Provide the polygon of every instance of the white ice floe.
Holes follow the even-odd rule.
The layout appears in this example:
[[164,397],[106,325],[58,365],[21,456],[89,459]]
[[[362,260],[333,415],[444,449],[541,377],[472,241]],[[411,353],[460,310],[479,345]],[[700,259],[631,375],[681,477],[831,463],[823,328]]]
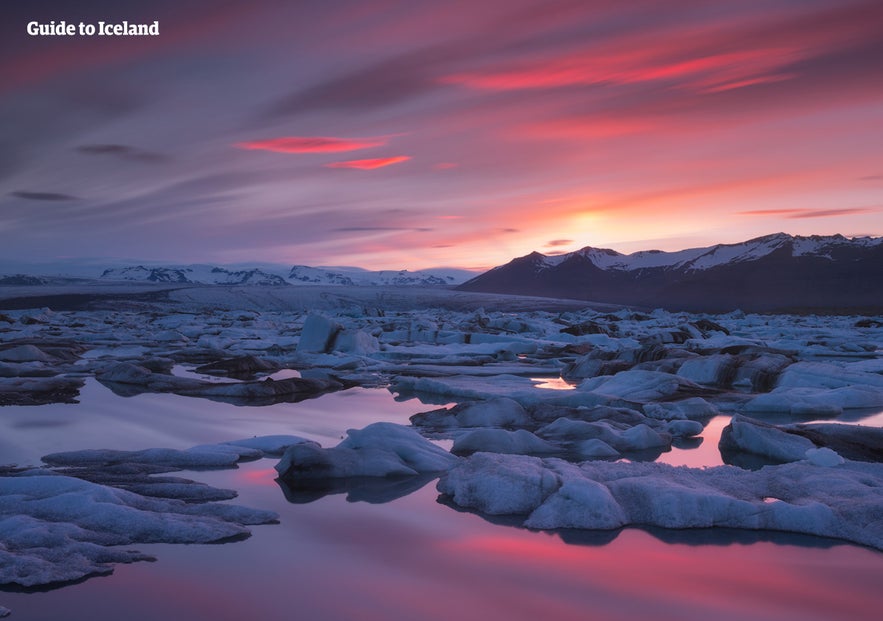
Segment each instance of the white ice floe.
[[664,428],[666,432],[673,436],[682,438],[687,437],[693,437],[701,434],[704,428],[700,422],[692,420],[671,420],[666,423]]
[[392,423],[378,422],[359,430],[347,430],[348,437],[332,448],[322,448],[312,443],[302,443],[288,448],[275,468],[281,477],[295,479],[329,479],[355,477],[381,477],[412,476],[421,473],[439,472],[447,469],[457,462],[458,458],[426,439],[413,429]]
[[883,389],[883,375],[876,373],[857,370],[829,363],[815,362],[798,362],[786,368],[781,374],[777,383],[777,387],[838,388],[850,386],[871,386]]
[[313,441],[297,436],[289,435],[273,435],[269,436],[262,436],[226,442],[223,444],[260,451],[263,456],[281,456],[289,447],[300,444],[309,443],[313,443]]
[[[503,428],[522,427],[530,425],[532,421],[522,406],[514,400],[503,397],[483,401],[467,402],[454,407],[444,413],[436,416],[437,420],[445,426],[474,427]],[[421,420],[420,414],[413,419],[415,424],[419,424]]]
[[647,417],[662,420],[704,420],[720,414],[718,409],[713,405],[701,397],[692,397],[681,401],[652,403],[644,404],[642,409]]
[[731,381],[738,361],[734,356],[726,354],[715,355],[703,356],[686,360],[677,371],[677,375],[697,383],[705,385],[722,385]]
[[629,525],[653,526],[674,529],[720,527],[792,532],[838,538],[883,549],[883,524],[879,517],[883,508],[883,464],[848,462],[823,468],[806,461],[748,471],[730,466],[696,469],[654,463],[590,461],[577,465],[552,458],[476,453],[445,474],[438,483],[438,489],[457,505],[492,515],[523,515],[525,527],[548,529],[562,528],[611,529]]
[[[643,423],[631,425],[618,424],[610,421],[586,421],[560,418],[555,421],[539,429],[537,435],[543,438],[563,443],[574,442],[597,439],[619,452],[632,452],[671,447],[672,434],[664,431],[658,431]],[[577,448],[579,453],[589,447],[582,445]]]
[[575,443],[572,448],[573,451],[579,459],[583,460],[604,459],[616,457],[620,455],[618,451],[602,440],[594,438]]
[[779,387],[768,393],[758,395],[742,406],[742,411],[748,413],[783,412],[798,416],[836,416],[846,409],[883,407],[883,389],[874,386],[856,385],[830,389],[810,387]]
[[445,474],[439,482],[437,490],[447,495],[458,505],[475,509],[481,512],[494,515],[517,514],[527,514],[539,505],[560,486],[557,475],[545,467],[542,461],[536,457],[486,453],[482,452],[473,455],[460,467],[454,468]]
[[326,353],[332,351],[334,340],[339,332],[343,329],[342,325],[323,315],[315,314],[310,314],[305,320],[297,348],[298,353]]
[[379,350],[379,343],[376,337],[360,330],[352,329],[346,329],[341,323],[323,315],[315,314],[309,314],[305,320],[296,350],[298,354],[321,354],[337,351],[360,355],[366,355]]
[[654,371],[638,370],[626,370],[611,376],[602,376],[585,380],[578,386],[579,390],[639,402],[649,402],[671,397],[675,394],[701,390],[699,386],[688,379],[679,377],[672,374]]
[[278,519],[274,513],[225,504],[195,504],[163,498],[153,498],[71,477],[34,469],[21,475],[0,477],[0,584],[28,587],[76,580],[91,575],[111,573],[113,563],[138,561],[151,558],[142,553],[117,547],[141,543],[209,543],[250,534],[245,525],[269,523]]
[[802,436],[787,432],[775,426],[767,424],[738,415],[734,415],[728,426],[724,428],[719,444],[721,451],[748,453],[766,458],[773,461],[782,463],[796,461],[804,459],[808,450],[817,449],[816,445],[810,440]]
[[53,360],[53,357],[47,354],[33,344],[24,344],[6,349],[0,350],[0,361],[11,362],[47,362]]
[[90,449],[50,454],[42,458],[45,463],[55,467],[93,468],[124,464],[150,466],[179,470],[186,469],[205,469],[234,467],[240,461],[281,455],[289,447],[301,444],[312,444],[318,446],[315,442],[301,437],[288,435],[275,435],[249,438],[221,443],[195,446],[184,450],[168,448],[153,448],[135,451],[125,451],[105,449]]
[[544,440],[524,429],[512,430],[484,428],[470,431],[458,436],[455,440],[451,450],[455,454],[462,455],[482,451],[497,453],[520,454],[528,455],[537,454],[549,454],[559,452],[559,447]]
[[607,396],[581,391],[564,391],[551,389],[537,388],[532,380],[526,377],[510,375],[499,375],[489,382],[487,378],[472,376],[455,376],[439,378],[398,376],[390,383],[390,390],[401,393],[422,393],[440,396],[454,400],[485,400],[502,397],[507,397],[525,406],[546,402],[565,404],[575,406],[584,405],[589,406],[605,404],[612,400]]

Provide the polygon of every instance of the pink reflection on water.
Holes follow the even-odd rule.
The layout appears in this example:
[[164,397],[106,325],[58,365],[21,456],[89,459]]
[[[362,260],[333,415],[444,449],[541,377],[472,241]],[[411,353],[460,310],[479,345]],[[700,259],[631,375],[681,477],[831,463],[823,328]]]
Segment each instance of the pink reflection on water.
[[677,466],[686,466],[696,468],[724,465],[718,446],[722,431],[730,422],[730,416],[726,415],[713,417],[706,425],[699,439],[687,439],[681,448],[674,446],[672,450],[661,454],[655,461]]
[[[558,585],[579,584],[601,590],[605,595],[597,604],[617,602],[615,609],[605,610],[604,619],[638,619],[632,606],[643,608],[646,615],[658,618],[872,619],[883,602],[883,595],[868,596],[868,581],[873,580],[874,566],[843,562],[841,553],[857,551],[844,546],[828,550],[793,550],[772,544],[693,546],[663,543],[642,531],[626,531],[612,546],[590,547],[569,544],[555,538],[504,533],[478,536],[445,543],[446,553],[456,555],[464,562],[481,566],[489,573],[505,572],[515,567],[531,567],[535,574]],[[832,561],[843,565],[846,574],[830,574],[827,565]],[[873,561],[874,552],[868,552],[866,558]]]
[[277,486],[275,479],[279,476],[275,468],[264,468],[256,470],[238,470],[233,476],[237,485],[242,485]]

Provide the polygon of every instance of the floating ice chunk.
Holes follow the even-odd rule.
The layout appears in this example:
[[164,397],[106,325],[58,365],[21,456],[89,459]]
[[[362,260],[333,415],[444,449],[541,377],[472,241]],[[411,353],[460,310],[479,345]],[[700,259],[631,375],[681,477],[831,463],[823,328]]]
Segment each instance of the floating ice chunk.
[[[259,381],[221,383],[215,382],[202,382],[197,379],[195,384],[189,384],[182,382],[173,385],[171,392],[187,396],[217,397],[238,400],[264,400],[301,395],[312,395],[331,390],[342,388],[342,384],[334,380],[291,377],[278,380],[273,380],[269,378]],[[177,378],[184,380],[188,378]]]
[[610,481],[607,485],[612,495],[629,516],[631,522],[663,526],[667,528],[705,528],[714,526],[751,527],[759,526],[753,520],[756,514],[755,503],[730,496],[707,484],[699,477],[684,481],[658,476],[633,476]]
[[466,427],[522,427],[531,423],[531,419],[519,403],[509,398],[502,397],[483,401],[467,403],[455,407],[452,412],[461,426]]
[[49,362],[53,360],[53,357],[48,355],[39,348],[32,344],[25,344],[10,348],[0,351],[0,360],[8,362]]
[[850,460],[883,462],[883,428],[860,425],[828,423],[790,425],[784,428],[791,432],[806,437],[819,446],[830,448],[845,458]]
[[12,612],[11,610],[2,606],[0,606],[0,618],[4,618],[10,616]]
[[337,447],[358,450],[368,448],[379,448],[394,453],[405,463],[419,472],[434,472],[448,469],[459,461],[456,457],[429,441],[412,428],[391,423],[379,422],[367,426],[360,430],[347,430],[348,437],[341,442]]
[[554,494],[532,512],[523,524],[529,528],[546,529],[567,528],[615,529],[627,524],[627,516],[606,486],[586,478],[567,478]]
[[776,412],[787,412],[796,416],[838,416],[844,409],[855,408],[871,408],[883,406],[883,389],[865,385],[858,385],[831,389],[804,387],[779,387],[768,393],[758,395],[743,406],[743,411],[749,413]]
[[361,430],[347,430],[348,437],[335,447],[325,449],[311,443],[301,443],[288,448],[275,468],[282,478],[323,479],[327,478],[412,476],[419,473],[444,471],[457,463],[458,458],[424,438],[412,428],[383,422],[370,425]]
[[593,392],[609,396],[622,398],[634,401],[643,402],[655,401],[670,397],[678,393],[688,393],[692,391],[702,391],[701,387],[689,380],[672,374],[654,371],[638,370],[627,370],[612,376],[602,376],[586,380],[579,385],[579,390]]
[[672,438],[670,433],[664,432],[660,433],[642,422],[628,427],[606,421],[591,422],[574,420],[566,418],[559,419],[539,429],[537,433],[540,437],[563,441],[579,441],[591,439],[601,440],[619,452],[640,451],[670,446]]
[[672,438],[670,434],[665,432],[660,433],[645,424],[639,424],[622,432],[614,446],[618,451],[640,451],[663,447],[670,447]]
[[740,453],[749,453],[783,463],[804,459],[807,451],[816,448],[815,444],[807,438],[784,431],[774,426],[739,415],[735,415],[728,426],[723,429],[719,445],[721,452]]
[[702,420],[719,414],[718,409],[713,405],[701,397],[694,397],[685,400],[674,402],[648,403],[643,406],[644,414],[648,417],[663,420],[680,420],[684,419],[695,420]]
[[525,455],[554,453],[559,451],[558,447],[523,429],[513,431],[485,428],[468,432],[456,438],[451,450],[455,454],[463,455],[481,451],[496,453],[519,454]]
[[99,374],[99,379],[103,381],[112,382],[123,384],[146,385],[153,379],[153,373],[148,369],[142,366],[124,362],[114,365]]
[[805,461],[749,471],[729,466],[700,469],[670,466],[666,464],[592,461],[582,463],[578,468],[562,466],[561,460],[521,456],[477,453],[446,473],[436,486],[457,505],[488,514],[528,515],[525,526],[548,529],[563,528],[609,529],[631,524],[669,528],[695,528],[724,527],[793,532],[838,538],[883,549],[883,531],[879,519],[883,506],[883,465],[848,461],[836,468],[822,468]]
[[332,345],[333,350],[358,355],[367,355],[378,351],[380,348],[379,342],[377,338],[361,330],[345,330],[338,333]]
[[518,402],[524,407],[544,402],[551,402],[574,406],[585,405],[589,406],[605,404],[611,399],[603,395],[577,391],[565,391],[550,389],[536,388],[533,381],[526,377],[505,374],[496,376],[489,382],[487,378],[472,376],[455,376],[440,378],[397,376],[392,383],[389,390],[400,393],[424,393],[443,396],[459,400],[471,399],[484,400],[500,397],[506,397]]
[[440,480],[437,486],[439,492],[450,497],[455,504],[492,515],[529,514],[560,486],[559,476],[544,466],[543,461],[535,457],[485,453],[476,453],[463,463],[449,471]]
[[798,362],[787,367],[780,376],[776,386],[781,387],[841,388],[841,387],[861,385],[866,386],[873,386],[883,389],[883,374],[852,370],[834,364],[818,362]]
[[127,463],[148,464],[178,469],[207,468],[224,468],[234,466],[240,459],[241,451],[230,451],[220,448],[215,450],[212,446],[201,446],[186,450],[163,448],[154,448],[138,451],[123,451],[104,449],[91,449],[50,454],[43,457],[43,461],[52,466],[89,467]]
[[417,471],[406,464],[395,453],[375,448],[367,448],[359,451],[335,447],[325,449],[309,444],[299,444],[287,449],[279,463],[275,467],[282,479],[329,479],[359,477],[397,477],[418,475]]
[[242,447],[259,451],[266,456],[281,456],[288,447],[300,444],[307,443],[316,444],[312,441],[298,436],[288,435],[270,435],[225,442],[224,445],[231,445],[235,447]]
[[252,376],[256,373],[264,371],[274,371],[278,369],[278,365],[269,361],[261,359],[251,355],[237,357],[224,359],[197,367],[194,371],[197,373],[226,376],[237,377],[244,379]]
[[297,346],[297,353],[327,353],[331,351],[337,334],[344,328],[340,324],[322,315],[314,314],[310,314],[306,319],[303,326],[300,339]]
[[737,359],[733,356],[725,354],[695,357],[684,362],[677,371],[677,375],[700,384],[726,387],[731,383],[735,375],[737,363]]
[[537,433],[540,437],[558,441],[577,440],[592,438],[597,438],[614,441],[618,435],[609,422],[603,421],[591,421],[577,420],[566,417],[561,417],[539,429]]
[[190,339],[176,330],[169,329],[157,332],[151,336],[153,340],[159,342],[186,342]]
[[255,448],[232,445],[228,443],[222,444],[211,444],[194,446],[186,451],[190,453],[224,453],[236,456],[239,461],[259,459],[264,456],[263,452]]
[[701,434],[704,428],[700,422],[692,420],[670,420],[665,426],[665,430],[674,437],[693,437]]
[[808,449],[805,454],[806,458],[811,464],[822,467],[833,467],[845,463],[845,460],[838,454],[829,448],[823,448],[813,449]]
[[112,547],[140,543],[206,543],[249,535],[245,524],[270,523],[279,517],[273,513],[229,505],[191,504],[175,500],[148,497],[71,477],[52,474],[37,470],[14,476],[0,476],[0,561],[0,584],[13,584],[26,587],[76,580],[90,575],[111,573],[112,563],[145,560],[151,558],[139,552]]
[[582,459],[602,459],[616,457],[621,453],[602,440],[594,438],[575,443],[573,449],[577,456]]

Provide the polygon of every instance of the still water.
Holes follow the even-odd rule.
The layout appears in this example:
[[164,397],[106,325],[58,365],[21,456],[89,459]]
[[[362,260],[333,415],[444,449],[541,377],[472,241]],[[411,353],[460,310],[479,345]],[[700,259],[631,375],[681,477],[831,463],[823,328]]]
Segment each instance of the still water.
[[[253,527],[250,540],[222,545],[187,546],[158,544],[135,546],[157,557],[157,562],[117,566],[113,575],[47,592],[33,593],[0,592],[0,604],[13,610],[12,620],[136,620],[177,619],[222,621],[247,619],[372,620],[459,619],[630,620],[644,619],[787,620],[877,620],[882,606],[883,553],[819,538],[763,535],[738,531],[646,531],[635,529],[601,533],[533,532],[440,505],[433,481],[414,493],[385,504],[348,501],[343,493],[304,504],[289,503],[275,481],[274,460],[264,459],[231,470],[189,473],[183,475],[241,492],[236,503],[279,512],[281,524]],[[91,379],[82,392],[80,404],[0,408],[0,463],[36,464],[48,452],[86,448],[138,449],[161,446],[179,448],[258,435],[296,434],[333,446],[348,429],[379,420],[406,423],[409,415],[431,408],[416,401],[396,402],[386,390],[353,389],[294,404],[250,408],[171,395],[142,395],[122,399]],[[712,420],[699,447],[665,454],[665,461],[706,465],[716,459],[717,436],[726,420]]]

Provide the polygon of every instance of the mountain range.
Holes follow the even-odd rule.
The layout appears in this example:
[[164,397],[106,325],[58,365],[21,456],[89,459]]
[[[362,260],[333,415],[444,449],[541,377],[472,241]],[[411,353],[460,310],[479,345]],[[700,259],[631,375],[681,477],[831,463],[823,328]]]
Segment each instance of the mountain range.
[[474,274],[465,270],[441,269],[414,271],[369,271],[356,268],[295,266],[280,274],[266,268],[232,269],[208,265],[166,266],[138,266],[105,269],[99,279],[148,282],[235,285],[283,286],[296,285],[382,286],[450,286],[460,284]]
[[848,238],[841,235],[804,237],[778,233],[735,244],[722,244],[673,252],[650,250],[626,255],[613,250],[589,247],[570,253],[550,256],[535,252],[513,260],[476,277],[459,286],[460,290],[578,299],[684,311],[723,312],[738,309],[748,311],[875,310],[883,307],[883,238],[864,237]]

